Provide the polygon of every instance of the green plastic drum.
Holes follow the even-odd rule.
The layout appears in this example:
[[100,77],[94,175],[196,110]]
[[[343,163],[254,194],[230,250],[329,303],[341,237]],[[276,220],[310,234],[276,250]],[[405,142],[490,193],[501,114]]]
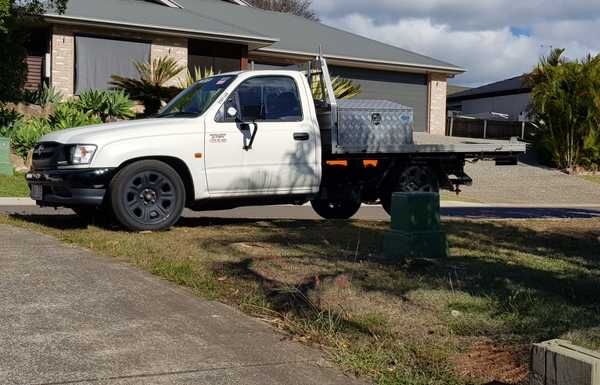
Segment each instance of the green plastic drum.
[[8,138],[0,137],[0,175],[10,176],[14,175],[14,169],[11,163],[10,158],[10,141]]

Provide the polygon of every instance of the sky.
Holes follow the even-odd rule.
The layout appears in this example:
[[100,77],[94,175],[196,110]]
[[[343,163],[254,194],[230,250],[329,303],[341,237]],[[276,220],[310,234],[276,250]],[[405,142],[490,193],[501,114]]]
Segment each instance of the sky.
[[566,48],[566,56],[573,59],[600,52],[600,0],[313,0],[313,6],[323,23],[454,64],[466,69],[466,73],[451,80],[452,85],[477,86],[519,75],[531,70],[542,55],[546,55],[552,48]]

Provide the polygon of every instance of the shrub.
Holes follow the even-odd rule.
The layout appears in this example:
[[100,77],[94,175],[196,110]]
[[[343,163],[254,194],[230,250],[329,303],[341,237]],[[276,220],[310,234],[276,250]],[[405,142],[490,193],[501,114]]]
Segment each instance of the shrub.
[[57,105],[53,114],[49,118],[49,122],[53,130],[59,130],[102,123],[101,119],[90,112],[82,111],[75,102],[66,102]]
[[85,112],[80,109],[75,102],[67,102],[56,105],[54,113],[47,118],[34,118],[17,120],[14,126],[12,140],[12,146],[16,153],[25,159],[28,153],[39,140],[43,136],[54,131],[71,128],[96,124],[101,123],[101,119],[89,112]]
[[577,167],[587,162],[589,167],[597,162],[595,153],[598,145],[598,133],[600,125],[600,55],[595,57],[589,56],[583,60],[569,61],[562,58],[563,49],[555,49],[547,58],[543,58],[539,64],[529,76],[528,80],[532,88],[532,95],[531,112],[539,127],[537,144],[543,154],[549,157],[552,164],[561,169],[573,172]]
[[44,107],[55,104],[60,103],[63,98],[63,94],[52,86],[50,87],[45,84],[39,90],[35,91],[24,90],[21,99],[26,103],[38,105]]
[[583,146],[583,153],[581,161],[581,165],[589,170],[594,172],[599,171],[600,167],[600,130],[593,131],[585,138]]
[[15,131],[16,125],[23,117],[22,115],[12,109],[6,107],[0,104],[0,137],[12,137]]
[[81,93],[77,105],[83,112],[88,112],[98,117],[104,122],[121,119],[128,119],[135,116],[133,110],[134,104],[125,93],[123,90],[106,91],[96,90],[92,90]]
[[137,100],[143,103],[145,108],[144,115],[151,115],[157,113],[164,103],[169,101],[181,91],[178,87],[167,86],[167,84],[180,74],[184,69],[171,57],[162,57],[152,61],[151,63],[145,63],[133,62],[139,75],[139,78],[127,78],[116,75],[112,76],[111,84],[117,88],[126,92],[132,99]]
[[42,136],[53,131],[53,129],[48,120],[44,118],[31,118],[31,119],[20,121],[16,126],[15,132],[11,140],[13,148],[17,154],[23,158],[26,158],[28,153]]

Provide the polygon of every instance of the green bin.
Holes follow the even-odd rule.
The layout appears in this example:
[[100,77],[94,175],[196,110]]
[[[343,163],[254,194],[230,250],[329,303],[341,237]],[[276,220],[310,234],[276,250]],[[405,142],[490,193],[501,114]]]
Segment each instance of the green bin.
[[14,175],[14,169],[10,160],[10,142],[9,138],[0,137],[0,175],[10,176]]
[[448,248],[447,235],[441,225],[440,214],[440,199],[438,193],[394,193],[392,199],[392,214],[391,229],[384,235],[384,256],[390,260],[402,260],[408,258],[443,258],[448,256]]

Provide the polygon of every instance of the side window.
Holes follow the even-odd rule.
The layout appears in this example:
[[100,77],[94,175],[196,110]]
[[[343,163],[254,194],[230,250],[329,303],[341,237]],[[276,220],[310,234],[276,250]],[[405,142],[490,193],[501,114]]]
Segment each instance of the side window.
[[300,99],[298,89],[295,82],[292,78],[284,76],[266,76],[248,79],[242,83],[226,102],[217,116],[217,121],[231,121],[231,119],[225,117],[225,112],[229,107],[233,107],[238,110],[240,119],[245,122],[258,121],[301,121],[303,117]]

